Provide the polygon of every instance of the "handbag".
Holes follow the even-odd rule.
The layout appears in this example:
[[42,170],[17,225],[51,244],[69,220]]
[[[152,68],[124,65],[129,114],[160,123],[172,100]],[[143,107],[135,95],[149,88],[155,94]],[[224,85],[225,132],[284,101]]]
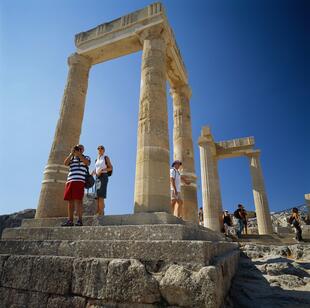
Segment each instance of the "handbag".
[[93,176],[89,173],[89,169],[87,165],[87,171],[85,177],[85,188],[88,189],[92,187],[93,187],[94,183],[95,183],[95,180]]

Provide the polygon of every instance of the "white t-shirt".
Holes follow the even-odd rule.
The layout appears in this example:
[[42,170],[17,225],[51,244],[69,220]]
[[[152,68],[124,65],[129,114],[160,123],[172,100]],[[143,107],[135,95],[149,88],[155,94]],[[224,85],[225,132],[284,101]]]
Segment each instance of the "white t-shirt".
[[[101,170],[107,168],[105,161],[105,155],[104,155],[100,156],[100,157],[96,159],[95,166],[96,170],[96,174],[99,174]],[[107,171],[103,172],[106,173],[106,172]]]
[[[177,191],[177,192],[181,192],[181,176],[179,171],[174,168],[171,168],[170,171],[170,178],[174,178],[175,180],[175,184]],[[172,184],[172,183],[170,184],[171,190],[174,190],[174,188]]]

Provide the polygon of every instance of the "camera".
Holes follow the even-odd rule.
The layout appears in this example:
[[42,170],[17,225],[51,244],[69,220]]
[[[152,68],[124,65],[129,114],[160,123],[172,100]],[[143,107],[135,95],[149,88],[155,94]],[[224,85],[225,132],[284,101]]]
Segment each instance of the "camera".
[[80,150],[79,146],[74,146],[74,151],[80,151]]

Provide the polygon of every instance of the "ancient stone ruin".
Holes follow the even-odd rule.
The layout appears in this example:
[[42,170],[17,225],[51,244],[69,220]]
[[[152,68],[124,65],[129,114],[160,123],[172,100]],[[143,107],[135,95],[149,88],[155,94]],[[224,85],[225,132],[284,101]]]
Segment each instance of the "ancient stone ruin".
[[202,127],[201,135],[198,142],[200,147],[201,169],[204,216],[204,225],[209,228],[215,231],[220,231],[221,221],[221,217],[223,212],[218,171],[218,160],[223,159],[244,156],[249,158],[250,171],[252,179],[254,202],[256,210],[258,229],[259,234],[272,234],[273,230],[269,208],[260,161],[260,150],[253,149],[255,142],[253,137],[249,137],[223,141],[215,142],[212,135],[209,126]]
[[[60,115],[44,176],[40,197],[35,219],[25,219],[21,227],[4,230],[0,244],[0,302],[3,307],[216,307],[221,306],[228,291],[238,263],[239,251],[237,243],[227,241],[221,234],[197,225],[197,197],[189,101],[191,94],[185,67],[172,30],[169,25],[162,3],[154,3],[142,9],[78,34],[75,39],[77,51],[68,58],[69,69],[68,80],[65,88]],[[98,217],[93,216],[85,217],[83,227],[60,228],[66,214],[66,205],[62,198],[68,169],[62,164],[71,147],[79,142],[90,68],[96,64],[129,54],[142,49],[141,85],[134,204],[134,214]],[[184,173],[191,179],[192,185],[184,186],[182,191],[186,210],[183,220],[171,215],[169,188],[169,144],[166,87],[167,79],[170,84],[174,107],[174,157],[183,161]]]

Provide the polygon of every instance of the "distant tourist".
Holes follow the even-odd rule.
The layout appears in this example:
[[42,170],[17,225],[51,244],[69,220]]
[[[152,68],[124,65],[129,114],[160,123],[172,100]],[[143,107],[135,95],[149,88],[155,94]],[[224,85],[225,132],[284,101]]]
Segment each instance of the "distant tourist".
[[239,239],[241,236],[241,234],[243,230],[244,225],[243,220],[242,214],[243,206],[242,204],[238,204],[238,207],[236,211],[235,209],[234,216],[237,221],[237,228],[236,232]]
[[293,208],[292,211],[291,215],[289,219],[289,223],[294,226],[294,227],[296,231],[296,237],[295,237],[297,241],[302,241],[302,230],[300,224],[301,226],[301,221],[299,213],[297,208]]
[[201,206],[198,213],[198,219],[199,225],[203,225],[202,226],[204,225],[203,218],[203,209]]
[[228,211],[229,210],[225,210],[223,213],[223,220],[224,232],[227,237],[230,234],[228,233],[232,233],[233,227],[233,225],[231,217]]
[[243,224],[243,228],[244,234],[248,235],[246,234],[248,234],[247,225],[247,213],[245,209],[244,210],[244,206],[241,211],[242,218]]
[[97,206],[97,215],[99,216],[104,215],[105,203],[104,199],[106,199],[107,193],[108,176],[112,174],[112,172],[113,168],[109,157],[105,155],[105,150],[104,146],[100,145],[99,145],[97,149],[98,150],[98,154],[97,158],[95,162],[95,169],[92,174],[96,175],[96,181],[95,188],[96,186]]
[[190,184],[190,180],[189,182],[186,177],[182,176],[181,175],[179,170],[181,165],[182,165],[182,161],[176,160],[172,163],[172,167],[170,170],[170,176],[171,198],[171,203],[172,211],[174,215],[180,218],[182,218],[182,209],[183,201],[181,195],[181,181],[187,184]]
[[78,216],[78,220],[76,226],[83,226],[82,219],[83,208],[82,205],[84,193],[85,178],[88,171],[88,167],[90,164],[90,157],[83,155],[84,149],[83,145],[79,144],[73,148],[69,155],[65,158],[64,164],[69,167],[69,171],[65,188],[64,196],[64,200],[68,200],[68,218],[66,222],[61,225],[64,226],[73,226],[74,207],[76,207],[76,211]]

